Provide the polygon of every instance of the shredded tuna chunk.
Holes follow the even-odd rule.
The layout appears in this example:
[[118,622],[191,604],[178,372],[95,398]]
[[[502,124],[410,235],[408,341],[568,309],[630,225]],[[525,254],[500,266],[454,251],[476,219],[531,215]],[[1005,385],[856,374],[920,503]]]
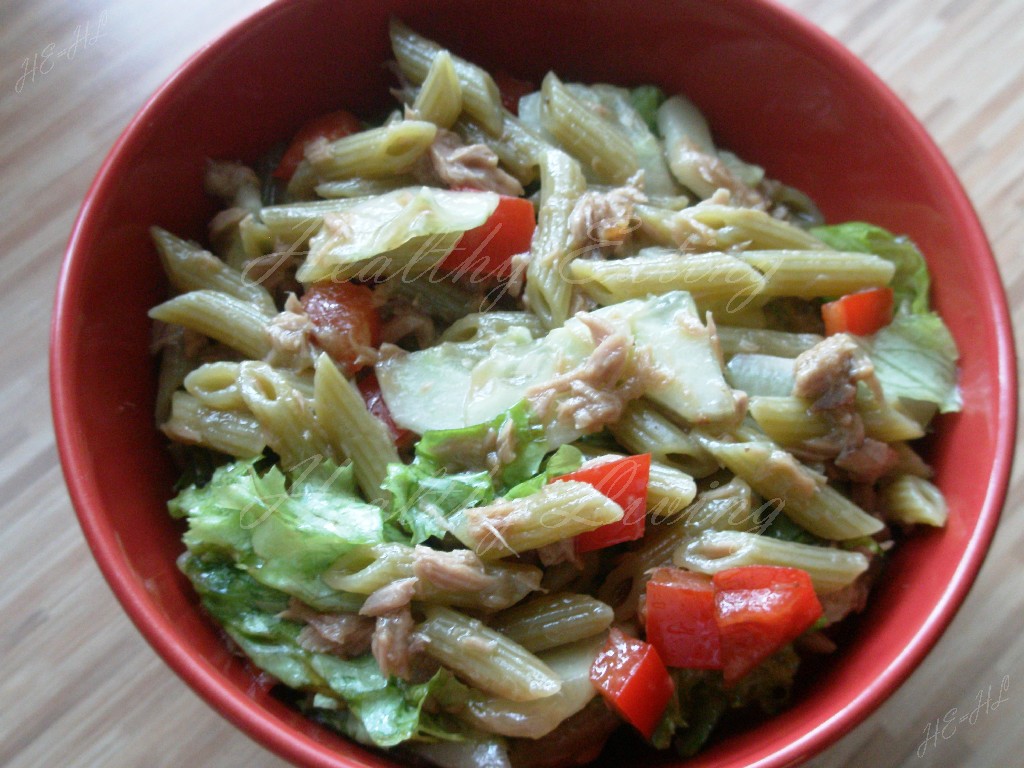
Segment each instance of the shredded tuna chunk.
[[620,253],[632,233],[641,226],[635,215],[634,205],[648,200],[643,191],[643,174],[642,170],[628,180],[627,184],[607,191],[587,191],[577,201],[569,217],[569,226],[573,241],[581,243],[593,242],[600,247],[610,247],[613,253]]
[[250,168],[237,162],[217,162],[211,161],[207,165],[204,181],[205,192],[221,199],[226,206],[244,209],[248,212],[258,211],[262,205],[259,176]]
[[541,563],[545,568],[564,563],[569,563],[578,569],[582,569],[583,563],[576,551],[574,538],[568,538],[541,547],[536,550],[537,555]]
[[577,367],[545,383],[527,390],[527,396],[535,414],[546,421],[554,410],[556,421],[584,432],[590,432],[620,419],[626,403],[642,394],[647,385],[642,373],[629,366],[633,344],[631,338],[590,315],[583,313],[577,316],[590,330],[596,347],[593,353]]
[[465,145],[459,135],[443,129],[439,129],[435,138],[428,150],[428,154],[432,169],[439,179],[450,188],[463,187],[494,192],[505,195],[516,196],[522,195],[524,190],[519,181],[499,167],[499,159],[491,148],[483,144]]
[[865,438],[859,445],[842,450],[836,457],[834,461],[835,466],[843,469],[851,480],[858,483],[873,484],[895,467],[899,460],[899,456],[893,448],[884,442],[869,438]]
[[299,645],[309,651],[332,653],[346,658],[350,658],[364,654],[369,650],[374,627],[374,621],[366,617],[348,613],[321,613],[293,598],[286,611],[281,614],[281,618],[307,623],[298,636]]
[[423,546],[416,546],[413,572],[417,578],[430,583],[440,590],[457,591],[482,591],[494,586],[495,579],[486,572],[483,561],[471,550],[459,550],[448,552],[436,550]]
[[408,605],[414,597],[418,580],[415,576],[397,580],[377,589],[368,597],[359,611],[360,615],[379,617],[400,610]]
[[371,644],[371,651],[385,677],[394,676],[407,680],[411,677],[413,652],[412,641],[413,620],[407,607],[377,617]]
[[838,622],[852,613],[859,613],[863,611],[867,603],[868,594],[873,580],[869,572],[863,574],[846,587],[818,596],[824,611],[824,618],[831,623]]
[[313,330],[312,325],[301,303],[293,294],[289,294],[284,310],[276,315],[267,323],[266,332],[272,349],[265,361],[274,366],[292,368],[298,371],[314,368],[314,356],[310,340]]
[[381,327],[380,335],[383,342],[395,343],[409,336],[413,336],[419,348],[424,349],[432,345],[436,334],[436,330],[433,322],[429,315],[407,304],[401,313],[397,313]]
[[810,409],[814,411],[830,410],[851,405],[855,400],[858,382],[862,381],[878,391],[873,364],[848,334],[836,334],[825,339],[797,357],[794,365],[795,379],[793,395],[814,401]]

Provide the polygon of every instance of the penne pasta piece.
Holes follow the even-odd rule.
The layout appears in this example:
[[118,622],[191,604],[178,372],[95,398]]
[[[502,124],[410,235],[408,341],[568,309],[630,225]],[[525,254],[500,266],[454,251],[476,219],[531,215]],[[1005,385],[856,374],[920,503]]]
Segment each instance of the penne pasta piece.
[[565,150],[593,173],[599,181],[611,184],[624,184],[638,171],[639,165],[633,146],[620,129],[590,109],[570,92],[554,73],[549,72],[542,82],[541,120],[544,127],[559,143]]
[[530,259],[526,272],[525,301],[532,312],[538,316],[547,329],[559,327],[569,318],[573,287],[566,279],[566,267],[576,255],[570,234],[569,219],[576,202],[586,189],[586,183],[578,163],[559,149],[543,153],[540,158],[541,176],[541,196],[537,227],[533,236]]
[[154,411],[155,421],[158,426],[169,418],[171,410],[171,400],[174,393],[180,389],[188,374],[195,366],[195,361],[186,354],[183,336],[185,330],[180,326],[164,326],[154,329],[155,344],[159,344],[160,354],[159,369]]
[[801,464],[790,454],[768,441],[733,443],[706,440],[704,444],[721,464],[748,483],[754,491],[769,501],[779,500],[792,520],[812,533],[823,538],[842,540],[873,535],[884,528],[883,523],[867,513],[832,487],[825,484],[824,479]]
[[[500,92],[492,77],[483,69],[456,56],[449,54],[461,88],[463,110],[482,125],[491,135],[501,135],[503,122]],[[438,44],[418,34],[393,17],[389,28],[392,48],[400,70],[405,77],[414,84],[419,85],[427,78],[431,65],[438,53],[445,50]]]
[[462,88],[449,51],[441,50],[433,57],[426,76],[413,102],[412,109],[417,119],[424,120],[433,123],[439,127],[447,129],[452,127],[462,110]]
[[202,334],[236,350],[249,358],[261,359],[271,352],[270,342],[266,330],[267,316],[261,308],[223,292],[211,290],[195,290],[177,296],[151,309],[148,316],[165,323],[180,325]]
[[620,506],[585,483],[570,480],[554,482],[543,487],[536,493],[509,501],[500,500],[490,505],[462,510],[451,518],[452,532],[458,540],[484,558],[491,559],[515,555],[569,538],[622,519],[623,511]]
[[[782,445],[793,445],[809,440],[826,436],[831,428],[824,415],[810,411],[810,403],[800,398],[789,396],[756,396],[750,398],[748,407],[750,414],[768,437]],[[873,439],[890,442],[918,439],[924,435],[924,431],[917,422],[901,413],[895,404],[887,402],[879,406],[872,403],[858,402],[858,410],[864,422],[865,434]]]
[[479,621],[457,611],[440,606],[430,605],[423,608],[426,619],[417,629],[417,634],[425,640],[427,653],[473,685],[491,694],[517,702],[533,701],[557,694],[562,686],[561,680],[551,669],[523,647]]
[[529,651],[536,652],[547,650],[600,634],[607,630],[614,618],[613,610],[607,605],[586,594],[562,593],[542,596],[503,611],[492,618],[488,624],[492,628],[517,642]]
[[679,470],[693,477],[704,477],[718,470],[718,463],[702,444],[663,415],[647,400],[641,398],[628,404],[620,420],[608,426],[609,430],[618,442],[631,453],[637,454],[650,453],[654,461]]
[[754,533],[735,531],[705,531],[699,538],[681,545],[673,555],[673,563],[689,570],[710,575],[729,568],[751,565],[766,565],[798,568],[807,571],[818,593],[829,593],[850,585],[868,569],[868,558],[859,552],[799,543],[772,538]]
[[[692,476],[676,468],[652,459],[647,490],[647,510],[652,522],[657,524],[673,518],[684,510],[694,499],[697,493],[696,484]],[[583,443],[575,445],[589,461],[598,460],[614,460],[623,458],[625,454],[604,451],[596,449]]]
[[456,122],[453,128],[467,144],[485,144],[493,150],[506,170],[525,186],[531,184],[538,179],[540,158],[541,154],[555,148],[529,128],[517,117],[504,109],[501,133],[493,136],[479,123],[464,115]]
[[904,473],[881,485],[880,492],[887,520],[907,525],[922,524],[938,527],[945,526],[948,516],[947,504],[940,490],[927,479]]
[[190,372],[182,382],[186,391],[206,407],[222,410],[246,411],[247,407],[238,387],[238,379],[242,363],[225,361],[220,361],[199,366]]
[[815,250],[762,250],[738,252],[736,256],[764,274],[765,283],[762,296],[790,296],[808,299],[837,296],[869,288],[888,285],[895,272],[894,263],[871,254]]
[[258,421],[249,414],[237,411],[220,411],[203,405],[195,398],[185,392],[179,391],[174,393],[171,402],[170,417],[160,428],[170,439],[190,445],[200,445],[222,453],[240,458],[248,458],[260,455],[266,446],[262,429]]
[[387,464],[400,462],[397,451],[384,424],[369,412],[363,399],[355,385],[345,378],[326,354],[321,354],[317,360],[314,379],[314,409],[316,420],[337,457],[347,457],[352,460],[357,483],[368,500],[386,502],[390,495],[380,487],[387,474]]
[[289,379],[266,363],[249,361],[240,363],[237,380],[237,390],[246,408],[256,417],[263,429],[267,444],[280,456],[282,468],[287,471],[314,457],[320,459],[328,455],[336,461],[342,460],[344,455],[334,454],[312,412],[310,404],[292,385]]
[[538,655],[539,660],[552,670],[561,682],[561,689],[554,695],[533,701],[517,702],[471,691],[460,717],[478,728],[504,736],[532,739],[539,739],[551,732],[564,720],[582,710],[596,695],[597,691],[590,679],[590,669],[605,641],[605,634],[594,637]]
[[152,227],[150,233],[160,255],[163,266],[173,287],[181,293],[203,289],[223,292],[245,302],[249,302],[263,310],[268,317],[276,313],[277,309],[269,292],[261,285],[245,278],[243,274],[209,252],[158,227]]
[[387,193],[403,187],[414,186],[417,182],[413,176],[399,175],[386,178],[353,178],[319,183],[315,188],[316,193],[320,198],[339,199],[364,198]]
[[408,172],[435,139],[438,128],[433,123],[420,120],[403,120],[397,122],[355,133],[331,142],[320,140],[307,145],[306,157],[321,182],[356,177],[380,178],[400,175]]
[[659,247],[650,247],[641,250],[636,256],[607,261],[577,259],[570,264],[570,274],[572,281],[600,304],[605,305],[675,290],[689,291],[697,301],[723,301],[758,295],[764,287],[766,281],[757,270],[734,256],[720,252],[682,254],[676,250]]

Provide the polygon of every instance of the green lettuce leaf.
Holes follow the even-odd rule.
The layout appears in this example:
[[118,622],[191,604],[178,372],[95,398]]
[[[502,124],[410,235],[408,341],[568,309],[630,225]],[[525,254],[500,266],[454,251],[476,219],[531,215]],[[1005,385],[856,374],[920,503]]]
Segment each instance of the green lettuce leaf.
[[211,555],[232,561],[264,585],[288,593],[321,610],[352,608],[354,597],[333,591],[320,580],[320,574],[336,559],[357,546],[381,543],[384,539],[381,510],[357,496],[351,466],[340,468],[326,462],[313,465],[288,483],[288,478],[275,466],[260,475],[253,460],[235,462],[216,469],[207,486],[187,488],[168,503],[172,516],[187,518],[189,527],[183,538],[189,551],[201,556]]
[[632,89],[629,93],[629,98],[632,104],[654,134],[658,136],[657,121],[657,109],[666,100],[666,95],[659,87],[652,85],[643,85]]
[[545,462],[543,471],[528,480],[522,482],[509,489],[503,496],[507,499],[515,499],[531,495],[538,492],[552,479],[576,471],[584,463],[583,455],[578,449],[571,445],[561,445]]
[[840,224],[815,227],[809,231],[835,250],[871,253],[892,262],[896,269],[891,285],[894,292],[895,305],[900,312],[913,313],[924,313],[929,311],[930,276],[924,258],[915,244],[907,236],[895,235],[880,227],[862,222],[849,222]]
[[934,403],[942,413],[960,410],[962,401],[957,382],[957,366],[958,353],[954,340],[939,316],[931,312],[923,314],[897,314],[892,322],[873,336],[863,340],[863,345],[874,365],[877,376],[887,396]]
[[229,561],[186,554],[178,565],[192,582],[204,606],[254,664],[289,687],[318,694],[314,700],[319,703],[345,702],[345,709],[315,708],[312,713],[320,720],[363,742],[381,747],[389,747],[411,739],[461,739],[465,730],[459,723],[442,714],[433,714],[424,710],[424,706],[431,697],[443,703],[464,694],[464,688],[445,670],[440,670],[427,682],[413,685],[394,678],[385,678],[371,654],[349,659],[303,649],[297,640],[303,624],[280,618],[289,601],[289,596],[262,584]]

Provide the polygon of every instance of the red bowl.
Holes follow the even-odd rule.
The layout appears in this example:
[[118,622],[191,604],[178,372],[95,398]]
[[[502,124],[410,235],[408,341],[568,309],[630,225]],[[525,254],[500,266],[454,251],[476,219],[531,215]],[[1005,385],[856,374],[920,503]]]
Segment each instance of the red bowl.
[[[166,662],[219,712],[282,757],[309,766],[391,765],[388,759],[319,728],[268,694],[229,651],[175,566],[181,532],[164,511],[174,476],[152,416],[155,381],[146,310],[164,297],[165,280],[146,231],[153,224],[199,239],[214,208],[201,191],[206,158],[253,160],[312,116],[340,107],[374,114],[387,100],[388,18],[393,14],[484,66],[535,80],[551,68],[567,79],[657,84],[669,92],[684,91],[704,110],[721,143],[814,197],[829,220],[863,219],[910,235],[925,252],[934,277],[934,298],[962,352],[963,412],[940,420],[929,453],[951,510],[948,528],[915,536],[897,551],[864,616],[852,627],[842,651],[807,682],[787,712],[721,740],[688,766],[789,766],[821,750],[862,720],[903,682],[946,628],[975,578],[997,522],[1010,470],[1016,413],[1015,365],[1007,308],[990,249],[970,204],[946,161],[912,115],[870,71],[832,38],[768,0],[602,0],[587,3],[382,0],[294,0],[262,9],[187,62],[146,104],[112,149],[87,195],[72,234],[57,292],[51,343],[52,408],[64,472],[83,531],[108,582],[137,626]],[[618,763],[648,762],[634,753]]]

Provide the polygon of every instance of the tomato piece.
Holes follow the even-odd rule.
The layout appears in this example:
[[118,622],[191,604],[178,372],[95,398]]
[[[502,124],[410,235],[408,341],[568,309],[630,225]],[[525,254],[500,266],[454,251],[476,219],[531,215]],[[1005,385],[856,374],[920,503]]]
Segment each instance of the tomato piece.
[[306,145],[315,139],[322,138],[333,141],[362,130],[362,125],[359,119],[346,110],[340,110],[310,120],[301,127],[286,150],[273,174],[276,179],[289,180],[304,157]]
[[666,668],[653,645],[625,634],[616,628],[611,628],[605,647],[595,658],[590,671],[590,679],[607,703],[623,718],[649,739],[657,726],[674,691],[674,686]]
[[377,379],[373,371],[369,371],[359,377],[357,385],[369,412],[383,422],[397,448],[403,449],[415,442],[416,434],[396,425],[384,399]]
[[503,106],[514,115],[518,115],[518,105],[521,97],[536,90],[536,86],[532,82],[514,77],[504,70],[499,70],[494,74],[494,79],[499,89]]
[[784,567],[755,565],[728,569],[715,574],[712,579],[715,591],[716,617],[720,635],[722,667],[726,685],[733,684],[778,650],[808,629],[824,613],[815,592],[809,574],[801,569]]
[[645,530],[647,489],[649,481],[651,454],[643,454],[600,463],[556,478],[553,482],[571,480],[588,483],[623,508],[624,514],[621,520],[578,535],[575,540],[576,552],[582,553],[641,538]]
[[350,376],[366,365],[363,353],[365,349],[379,346],[380,323],[373,299],[373,295],[369,288],[349,282],[334,282],[326,281],[311,285],[302,297],[301,302],[311,322],[314,337],[318,344]]
[[890,323],[893,317],[894,296],[891,288],[883,287],[866,290],[843,296],[836,300],[822,305],[821,310],[827,336],[843,332],[861,336],[872,335]]
[[715,591],[710,577],[676,568],[656,568],[646,586],[646,640],[654,645],[666,665],[673,667],[714,670],[722,668],[719,630],[716,617]]
[[502,195],[495,210],[484,224],[464,233],[452,251],[440,264],[442,269],[468,275],[475,278],[488,277],[505,278],[511,274],[511,257],[529,250],[536,225],[536,220],[533,204],[525,198]]

